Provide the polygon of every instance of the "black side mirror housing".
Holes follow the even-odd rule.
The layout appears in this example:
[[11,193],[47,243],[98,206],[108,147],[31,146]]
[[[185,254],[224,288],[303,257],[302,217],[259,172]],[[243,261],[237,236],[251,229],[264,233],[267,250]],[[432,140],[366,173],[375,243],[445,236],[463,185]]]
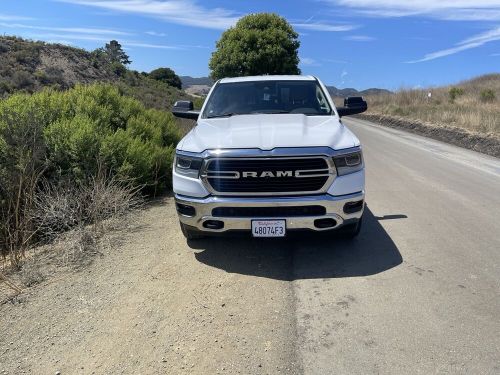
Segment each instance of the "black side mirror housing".
[[361,97],[348,97],[344,99],[344,106],[336,109],[340,117],[350,115],[361,113],[366,111],[368,107],[366,101]]
[[180,118],[184,118],[188,119],[197,120],[199,116],[200,112],[201,111],[195,111],[194,108],[193,102],[191,101],[179,100],[181,101],[176,101],[173,107],[172,108],[172,114],[177,117]]

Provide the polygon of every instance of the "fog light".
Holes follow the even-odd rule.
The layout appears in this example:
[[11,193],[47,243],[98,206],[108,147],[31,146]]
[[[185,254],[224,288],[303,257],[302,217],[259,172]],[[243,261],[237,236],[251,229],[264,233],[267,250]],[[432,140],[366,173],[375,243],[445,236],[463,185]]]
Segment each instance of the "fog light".
[[224,222],[217,220],[208,220],[203,223],[203,227],[204,227],[208,229],[212,229],[216,230],[221,229],[224,227]]
[[335,227],[337,223],[334,219],[330,218],[324,218],[322,219],[316,219],[314,222],[315,227],[320,228],[318,229],[330,228]]
[[176,203],[178,204],[176,205],[178,213],[182,215],[191,217],[195,216],[196,212],[195,208],[192,206],[180,203]]
[[361,201],[349,202],[345,204],[343,209],[344,213],[349,214],[361,211],[363,208],[364,201],[363,200],[359,200]]

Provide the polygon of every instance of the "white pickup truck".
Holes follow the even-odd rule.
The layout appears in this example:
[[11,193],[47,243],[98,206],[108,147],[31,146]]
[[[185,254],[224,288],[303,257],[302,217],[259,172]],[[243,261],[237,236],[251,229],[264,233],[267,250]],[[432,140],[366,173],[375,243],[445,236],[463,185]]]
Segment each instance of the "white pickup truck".
[[364,207],[365,185],[364,163],[359,140],[341,121],[341,116],[364,112],[367,107],[366,102],[358,97],[344,99],[344,107],[336,108],[325,86],[314,76],[257,76],[222,79],[216,82],[207,97],[201,111],[194,111],[192,101],[177,101],[172,110],[174,116],[197,120],[196,126],[178,143],[173,170],[173,189],[182,232],[189,241],[210,234],[245,231],[256,237],[283,237],[289,232],[298,230],[342,232],[349,237],[355,237],[360,231]]

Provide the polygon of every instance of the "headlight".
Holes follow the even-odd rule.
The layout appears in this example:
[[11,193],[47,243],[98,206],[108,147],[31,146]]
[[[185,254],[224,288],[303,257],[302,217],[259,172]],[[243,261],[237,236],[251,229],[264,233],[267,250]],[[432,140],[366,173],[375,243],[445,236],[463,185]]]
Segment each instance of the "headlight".
[[359,171],[364,167],[363,159],[361,151],[358,151],[346,154],[333,157],[334,161],[337,170],[337,174],[340,176],[345,175]]
[[198,178],[200,169],[202,164],[202,159],[194,157],[176,154],[174,164],[176,173],[189,177],[194,178]]

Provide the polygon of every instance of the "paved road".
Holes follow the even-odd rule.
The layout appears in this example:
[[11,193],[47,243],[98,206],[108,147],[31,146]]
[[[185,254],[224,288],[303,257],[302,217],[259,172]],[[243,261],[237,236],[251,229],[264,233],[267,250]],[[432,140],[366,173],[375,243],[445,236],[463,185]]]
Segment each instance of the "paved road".
[[346,243],[315,244],[301,243],[296,247],[293,262],[299,349],[305,374],[364,374],[371,373],[394,374],[422,374],[439,373],[462,374],[500,374],[500,160],[406,133],[376,126],[365,121],[346,119],[345,123],[358,135],[363,145],[367,171],[367,219],[361,235],[352,247]]
[[213,238],[187,244],[179,229],[173,199],[167,197],[154,203],[130,219],[133,228],[115,232],[107,241],[99,258],[79,272],[66,272],[26,291],[15,304],[0,305],[0,372],[11,374],[136,374],[356,374],[500,374],[500,160],[394,130],[348,119],[344,120],[363,141],[367,171],[367,211],[361,235],[354,241],[312,236],[272,240],[244,238]]

